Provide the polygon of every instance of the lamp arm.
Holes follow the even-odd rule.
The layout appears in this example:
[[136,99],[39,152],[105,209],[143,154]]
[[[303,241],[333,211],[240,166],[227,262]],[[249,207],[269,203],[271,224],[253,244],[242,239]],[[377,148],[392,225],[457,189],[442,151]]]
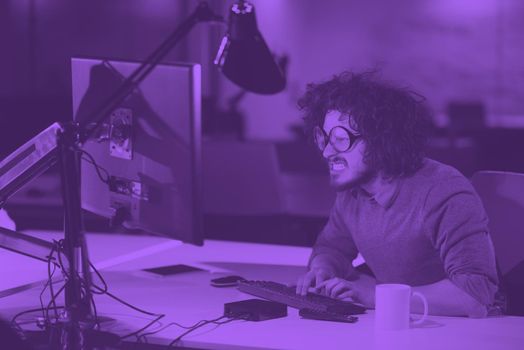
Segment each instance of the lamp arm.
[[[80,130],[80,135],[78,135],[78,143],[82,145],[99,128],[109,114],[122,103],[125,99],[149,74],[181,39],[187,35],[195,25],[201,22],[224,21],[223,17],[217,15],[211,10],[206,2],[201,2],[192,14],[180,24],[164,42],[147,57],[144,62],[123,81],[120,87],[103,101],[90,115],[87,119],[86,125],[96,124],[88,130]],[[43,158],[31,160],[34,164],[32,168],[16,176],[12,182],[4,186],[2,177],[7,177],[0,169],[0,209],[6,203],[9,198],[26,184],[30,182],[35,178],[55,165],[58,161],[59,156],[55,145],[53,145],[53,150]],[[59,124],[54,124],[49,128],[56,128]],[[39,142],[38,136],[33,141]],[[19,149],[14,153],[20,153]],[[35,154],[32,158],[38,158]]]
[[95,131],[99,128],[109,114],[122,103],[125,99],[150,73],[165,57],[192,29],[197,24],[201,22],[224,22],[223,17],[216,14],[210,9],[208,3],[203,0],[197,7],[193,13],[187,18],[165,39],[163,43],[148,56],[141,65],[134,70],[122,83],[120,87],[94,110],[86,120],[86,125],[94,124],[94,126],[88,130],[84,130],[81,134],[79,140],[81,144],[92,136]]

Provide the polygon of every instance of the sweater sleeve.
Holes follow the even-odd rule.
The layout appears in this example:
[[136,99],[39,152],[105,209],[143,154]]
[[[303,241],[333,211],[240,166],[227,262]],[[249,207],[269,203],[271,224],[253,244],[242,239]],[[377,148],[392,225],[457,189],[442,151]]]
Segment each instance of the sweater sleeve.
[[309,261],[309,268],[324,268],[334,272],[336,276],[344,278],[349,276],[353,273],[352,262],[357,257],[358,252],[351,235],[343,220],[344,210],[344,193],[339,193],[330,214],[328,221],[323,229],[318,236]]
[[457,174],[444,182],[436,184],[428,193],[424,208],[426,233],[434,247],[438,250],[448,278],[457,286],[485,306],[493,304],[498,285],[494,250],[488,228],[488,219],[480,199],[467,179]]

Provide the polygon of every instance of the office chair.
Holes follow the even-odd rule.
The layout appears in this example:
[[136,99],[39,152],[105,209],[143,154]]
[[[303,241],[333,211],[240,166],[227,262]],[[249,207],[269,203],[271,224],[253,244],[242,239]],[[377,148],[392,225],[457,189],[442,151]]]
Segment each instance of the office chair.
[[472,176],[471,181],[483,203],[489,219],[489,227],[496,254],[497,262],[501,278],[501,286],[507,297],[507,314],[524,315],[524,174],[507,172],[489,171],[479,171]]

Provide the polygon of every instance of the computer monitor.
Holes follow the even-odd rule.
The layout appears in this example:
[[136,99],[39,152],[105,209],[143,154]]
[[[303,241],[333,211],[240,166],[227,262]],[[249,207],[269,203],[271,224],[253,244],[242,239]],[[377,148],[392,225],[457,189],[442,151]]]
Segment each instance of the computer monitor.
[[[198,245],[203,243],[201,204],[201,67],[197,64],[159,64],[124,102],[106,118],[105,122],[83,146],[83,150],[89,153],[82,156],[81,169],[81,183],[82,207],[86,210],[111,219],[127,228],[137,229]],[[126,77],[139,66],[139,62],[133,62],[87,58],[73,58],[71,62],[72,70],[72,90],[74,119],[83,127],[92,127],[91,113],[112,94]]]

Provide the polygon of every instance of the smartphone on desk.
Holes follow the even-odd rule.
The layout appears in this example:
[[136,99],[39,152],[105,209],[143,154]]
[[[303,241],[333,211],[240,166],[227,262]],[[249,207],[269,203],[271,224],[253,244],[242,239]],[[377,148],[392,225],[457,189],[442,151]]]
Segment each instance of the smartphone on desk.
[[181,264],[172,265],[162,266],[150,268],[142,269],[142,271],[159,276],[165,277],[175,275],[192,272],[200,272],[206,270],[197,267]]

